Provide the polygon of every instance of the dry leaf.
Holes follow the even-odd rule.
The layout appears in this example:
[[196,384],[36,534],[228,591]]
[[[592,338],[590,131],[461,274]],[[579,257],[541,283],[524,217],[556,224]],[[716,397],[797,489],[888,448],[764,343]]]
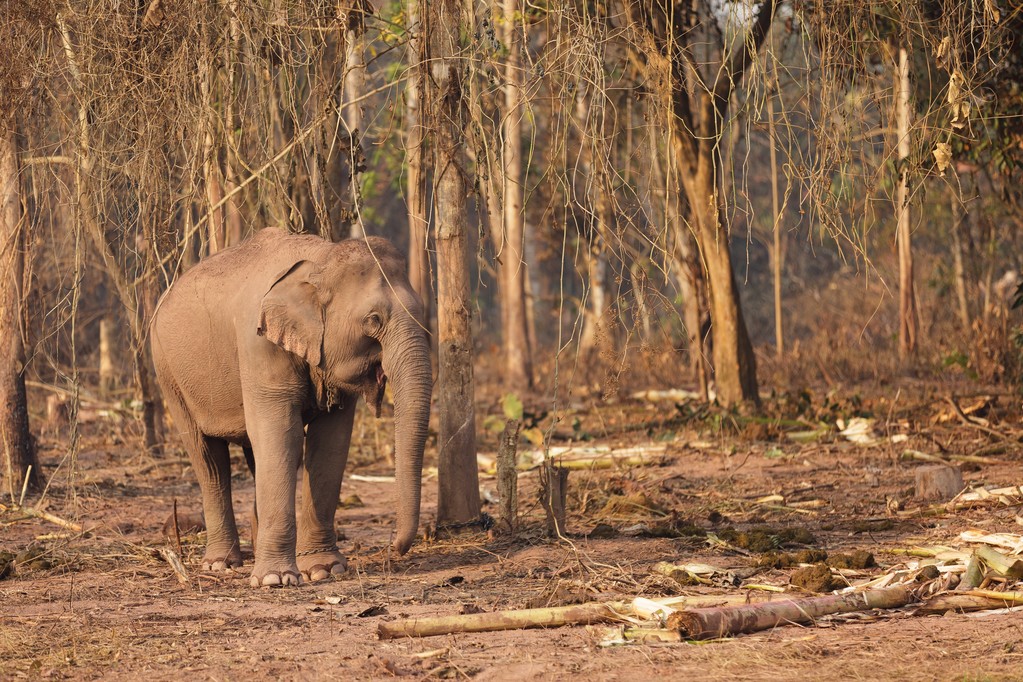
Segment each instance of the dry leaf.
[[952,153],[950,144],[943,142],[937,142],[932,153],[936,162],[939,171],[942,176],[944,175],[945,171],[950,165],[952,157]]
[[945,36],[939,45],[936,52],[936,59],[938,66],[944,68],[945,66],[945,60],[951,55],[951,39],[949,36]]
[[985,7],[986,11],[994,23],[998,23],[1000,20],[1000,12],[994,0],[985,0]]

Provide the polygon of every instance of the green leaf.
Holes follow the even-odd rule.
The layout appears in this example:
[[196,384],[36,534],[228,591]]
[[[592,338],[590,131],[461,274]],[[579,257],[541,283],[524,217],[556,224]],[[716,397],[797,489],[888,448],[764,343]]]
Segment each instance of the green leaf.
[[502,433],[505,427],[506,423],[504,419],[497,415],[489,415],[484,418],[483,426],[484,430],[493,433],[498,434]]
[[523,405],[520,399],[514,394],[506,394],[502,399],[502,408],[506,418],[521,420],[524,412]]

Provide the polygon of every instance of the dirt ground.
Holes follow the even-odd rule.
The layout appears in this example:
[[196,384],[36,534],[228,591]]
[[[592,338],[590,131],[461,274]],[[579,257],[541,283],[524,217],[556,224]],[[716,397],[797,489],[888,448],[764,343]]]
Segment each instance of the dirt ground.
[[[77,461],[67,460],[67,432],[54,426],[40,438],[42,463],[52,480],[47,496],[49,513],[81,523],[86,532],[74,532],[41,518],[25,518],[4,495],[0,509],[0,549],[16,553],[35,548],[0,585],[0,679],[310,679],[471,678],[475,680],[645,679],[1023,679],[1023,614],[916,616],[911,609],[856,615],[706,643],[605,645],[606,627],[584,626],[379,641],[377,624],[399,618],[678,594],[742,594],[743,588],[724,584],[684,586],[652,570],[657,562],[701,562],[733,571],[739,581],[787,586],[794,569],[757,568],[761,547],[741,551],[739,536],[759,527],[770,527],[776,549],[868,550],[880,566],[862,571],[868,576],[907,559],[899,550],[930,544],[958,545],[962,529],[1023,533],[1020,508],[978,508],[936,515],[913,513],[926,505],[913,499],[914,470],[923,464],[900,457],[908,449],[945,456],[981,453],[991,461],[961,465],[968,485],[1023,484],[1019,445],[1019,397],[989,393],[972,415],[987,422],[966,424],[950,412],[943,388],[936,387],[869,397],[785,396],[767,402],[767,419],[751,419],[681,403],[625,401],[600,407],[581,405],[556,427],[583,441],[581,446],[645,447],[659,453],[654,464],[570,473],[568,542],[545,540],[535,471],[520,475],[522,530],[515,536],[478,532],[418,542],[406,557],[391,558],[386,549],[393,524],[394,483],[346,479],[337,518],[351,566],[343,579],[285,589],[250,589],[247,574],[202,574],[202,535],[185,531],[181,543],[190,583],[182,584],[156,550],[177,547],[162,530],[176,500],[182,529],[201,511],[198,485],[181,451],[155,457],[139,453],[133,424],[98,420],[84,425]],[[385,475],[389,421],[361,416],[349,474]],[[873,417],[876,443],[858,446],[834,432],[792,436],[854,416]],[[233,480],[236,511],[251,508],[254,484],[238,455]],[[435,468],[424,479],[424,528],[436,507]],[[494,478],[482,473],[481,485],[488,498],[497,489]],[[771,493],[783,495],[784,503],[756,502]],[[488,434],[481,449],[493,451],[495,438]],[[979,399],[961,397],[963,407]]]

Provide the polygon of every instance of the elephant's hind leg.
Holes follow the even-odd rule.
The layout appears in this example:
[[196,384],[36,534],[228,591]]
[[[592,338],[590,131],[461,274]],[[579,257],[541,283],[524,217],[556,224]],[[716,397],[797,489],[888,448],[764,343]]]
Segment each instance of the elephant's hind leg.
[[231,497],[231,472],[228,445],[226,441],[217,438],[203,437],[200,456],[192,457],[202,491],[207,533],[207,547],[202,563],[203,570],[221,571],[242,566],[243,562]]

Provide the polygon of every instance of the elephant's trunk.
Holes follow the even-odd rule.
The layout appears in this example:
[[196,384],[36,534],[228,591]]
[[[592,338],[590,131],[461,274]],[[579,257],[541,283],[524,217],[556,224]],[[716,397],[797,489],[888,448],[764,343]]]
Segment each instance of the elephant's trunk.
[[392,320],[392,325],[382,340],[382,366],[391,386],[394,403],[395,458],[397,484],[399,497],[396,535],[393,544],[395,550],[400,554],[407,552],[416,537],[419,522],[423,453],[428,430],[432,387],[432,376],[429,343],[426,332],[416,319],[403,311],[400,318]]

